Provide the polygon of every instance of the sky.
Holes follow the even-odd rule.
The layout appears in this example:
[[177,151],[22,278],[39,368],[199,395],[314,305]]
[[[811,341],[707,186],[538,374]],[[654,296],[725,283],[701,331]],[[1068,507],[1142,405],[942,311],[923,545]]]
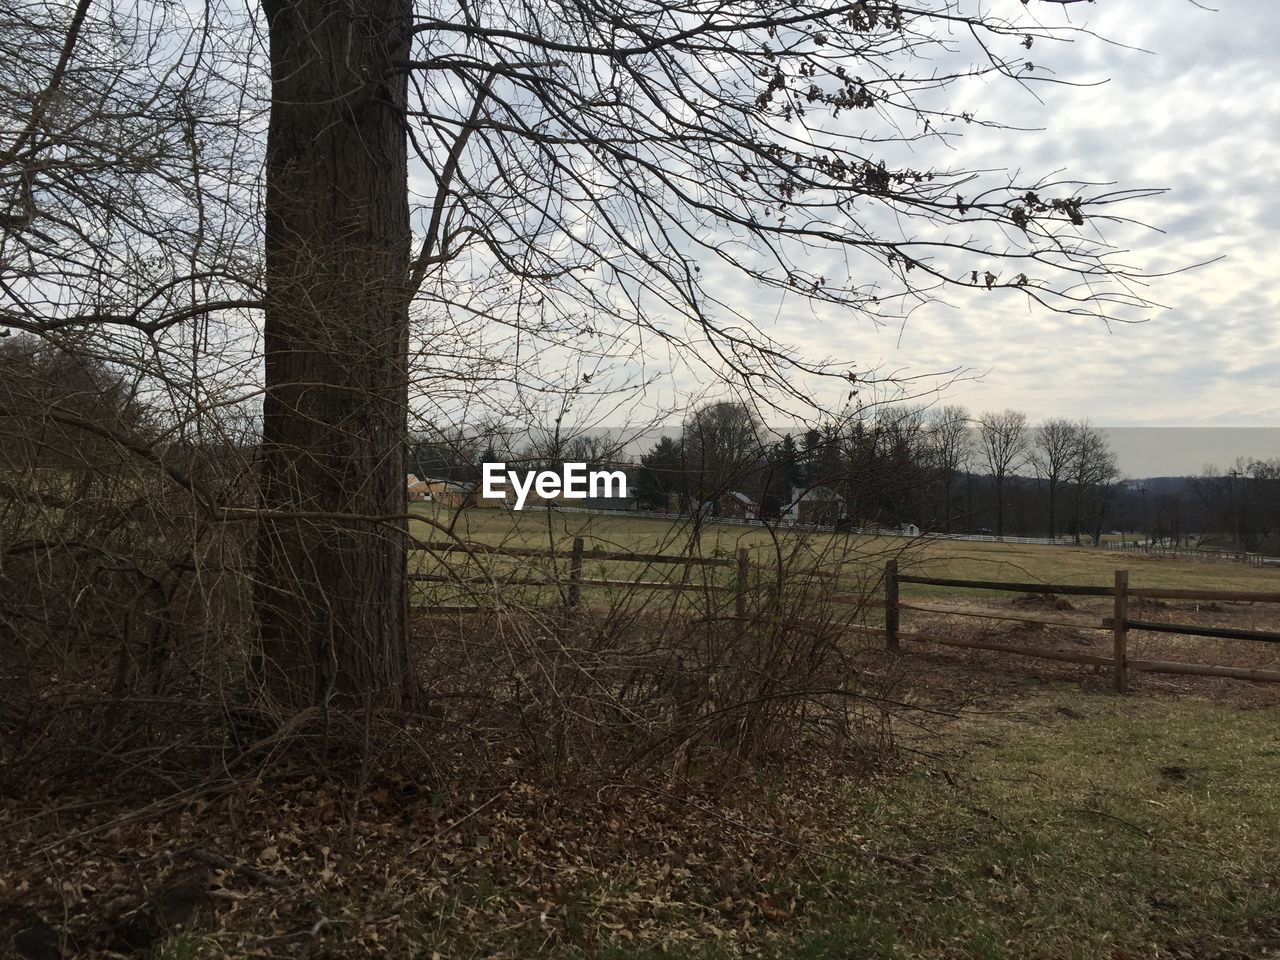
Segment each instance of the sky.
[[[1151,276],[1141,293],[1154,305],[1115,323],[1035,308],[1017,291],[947,289],[944,302],[924,303],[905,320],[877,324],[862,315],[758,286],[711,254],[699,260],[706,289],[731,319],[735,312],[806,359],[833,359],[909,382],[919,401],[962,404],[975,415],[1015,407],[1035,423],[1054,416],[1083,420],[1110,431],[1123,469],[1133,477],[1197,472],[1206,464],[1280,455],[1280,287],[1280,36],[1278,0],[1218,0],[1214,10],[1201,0],[1102,0],[1064,4],[1015,0],[958,0],[954,8],[1079,27],[1069,44],[1038,40],[1028,53],[1037,73],[1072,83],[1023,86],[1002,77],[963,79],[942,91],[948,109],[1015,129],[960,124],[949,146],[927,141],[882,146],[892,166],[988,171],[991,181],[1030,183],[1047,176],[1164,192],[1125,204],[1120,212],[1135,224],[1104,224],[1103,235],[1130,268]],[[603,405],[574,410],[567,420],[585,426],[678,429],[682,410],[703,397],[724,397],[729,387],[651,339],[641,361],[623,351],[618,368],[642,387],[614,392],[597,382]],[[579,375],[568,347],[522,357],[521,376],[532,382],[534,368]],[[867,281],[841,252],[813,250],[810,273]],[[825,409],[841,409],[846,385],[828,379],[832,395],[821,397]],[[845,111],[840,124],[885,133],[853,111]],[[523,388],[514,376],[511,384],[484,388],[502,401]],[[416,171],[415,191],[429,198],[434,183]],[[954,277],[981,263],[938,263]],[[955,57],[968,60],[976,51],[972,42],[957,42]],[[787,416],[764,418],[776,429],[789,429]],[[927,74],[934,65],[914,63],[908,73]],[[938,60],[944,74],[958,63]],[[540,383],[527,391],[541,401]],[[1014,37],[1003,41],[1023,55]]]
[[[1037,86],[1042,103],[1007,80],[976,83],[962,91],[981,115],[1044,132],[967,131],[949,162],[968,168],[1005,168],[1039,174],[1061,169],[1075,178],[1115,181],[1121,187],[1167,187],[1168,193],[1126,207],[1128,215],[1157,229],[1108,229],[1106,239],[1130,251],[1123,259],[1148,273],[1165,273],[1216,259],[1212,264],[1153,280],[1144,294],[1166,308],[1149,310],[1144,323],[1116,324],[1028,309],[1022,297],[980,294],[920,308],[903,324],[879,327],[834,313],[793,308],[768,291],[743,290],[735,304],[755,318],[779,317],[763,324],[768,331],[810,353],[855,358],[861,369],[876,368],[914,375],[963,370],[941,397],[977,411],[1015,407],[1037,420],[1052,416],[1086,418],[1107,427],[1280,427],[1280,82],[1280,11],[1273,0],[1223,0],[1211,11],[1188,0],[1100,1],[1066,7],[1072,21],[1113,42],[1082,36],[1073,45],[1034,51],[1059,77],[1106,83],[1089,87]],[[1251,455],[1280,456],[1280,448]]]

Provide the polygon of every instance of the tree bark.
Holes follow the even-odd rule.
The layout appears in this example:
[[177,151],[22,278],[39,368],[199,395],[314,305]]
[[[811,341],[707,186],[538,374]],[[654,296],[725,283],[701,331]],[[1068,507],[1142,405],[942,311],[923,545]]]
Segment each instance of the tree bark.
[[259,521],[254,586],[259,645],[255,662],[267,690],[277,702],[294,709],[326,702],[403,707],[416,691],[407,650],[406,530],[403,520],[370,519],[404,515],[405,503],[410,224],[405,123],[406,77],[392,65],[408,58],[412,0],[262,0],[269,26],[272,102],[266,157],[266,239],[265,376]]
[[1081,545],[1082,504],[1082,483],[1078,480],[1074,488],[1073,510],[1073,532],[1075,545]]
[[1003,538],[1004,534],[1004,478],[997,478],[995,483],[996,491],[996,510],[997,514],[996,521],[996,534],[997,538]]
[[1048,496],[1050,539],[1056,538],[1056,490],[1058,482],[1056,478],[1051,478],[1048,484]]

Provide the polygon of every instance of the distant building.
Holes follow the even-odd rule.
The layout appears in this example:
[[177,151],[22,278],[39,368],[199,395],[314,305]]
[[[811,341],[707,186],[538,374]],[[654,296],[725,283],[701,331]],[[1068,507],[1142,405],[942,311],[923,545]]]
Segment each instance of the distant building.
[[834,527],[845,519],[846,505],[843,497],[836,491],[824,486],[815,486],[804,489],[793,489],[790,501],[784,505],[781,511],[782,522]]
[[721,497],[716,502],[719,509],[717,515],[722,518],[731,519],[760,520],[760,507],[752,498],[738,491],[731,491]]
[[407,497],[410,502],[431,500],[428,481],[420,479],[414,474],[411,473],[407,475]]
[[447,508],[463,508],[475,506],[477,498],[475,488],[473,484],[448,480],[427,478],[423,481],[427,487],[427,499]]
[[564,501],[566,506],[577,507],[595,510],[626,511],[636,510],[636,501],[631,497],[589,497],[583,500]]

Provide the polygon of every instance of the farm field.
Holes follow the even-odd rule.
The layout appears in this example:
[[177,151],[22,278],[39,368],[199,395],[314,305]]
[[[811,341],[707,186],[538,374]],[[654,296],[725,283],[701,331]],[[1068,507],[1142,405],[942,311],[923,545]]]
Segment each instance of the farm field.
[[[814,556],[833,552],[832,548],[851,550],[871,575],[890,556],[900,555],[901,572],[942,578],[1023,581],[1039,583],[1110,585],[1116,568],[1130,570],[1130,586],[1198,587],[1216,590],[1280,591],[1280,570],[1229,563],[1196,562],[1156,556],[1130,555],[1084,547],[941,540],[916,543],[900,538],[781,532],[778,537],[785,549],[802,540],[809,543]],[[462,539],[496,546],[546,548],[550,542],[567,552],[575,536],[583,536],[588,553],[596,545],[613,551],[682,553],[688,547],[689,526],[659,519],[538,511],[511,512],[489,509],[444,512],[420,503],[412,509],[424,518],[412,531],[422,541],[446,539],[431,523],[449,528]],[[703,528],[700,554],[730,558],[740,546],[748,548],[757,562],[774,563],[775,547],[771,533],[762,527],[711,523]],[[961,595],[980,598],[985,592],[904,584],[903,598]]]

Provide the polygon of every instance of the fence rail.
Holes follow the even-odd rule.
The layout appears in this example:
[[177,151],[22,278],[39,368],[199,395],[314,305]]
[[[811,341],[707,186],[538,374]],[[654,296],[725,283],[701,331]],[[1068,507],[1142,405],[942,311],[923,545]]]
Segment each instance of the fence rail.
[[[976,649],[1111,668],[1115,690],[1126,692],[1131,671],[1280,682],[1280,671],[1212,664],[1141,659],[1128,657],[1128,634],[1132,630],[1243,641],[1280,643],[1280,632],[1154,621],[1129,617],[1129,600],[1135,598],[1244,602],[1280,604],[1280,592],[1268,592],[1159,587],[1130,587],[1127,570],[1116,570],[1113,585],[1054,584],[931,577],[900,573],[897,559],[889,559],[883,571],[884,630],[863,630],[883,636],[887,651],[899,651],[902,641]],[[433,553],[507,557],[524,560],[542,558],[569,562],[567,580],[548,575],[512,577],[431,573],[409,573],[412,581],[503,586],[553,586],[561,589],[561,601],[569,612],[580,606],[583,588],[614,588],[733,595],[732,621],[740,638],[747,627],[752,567],[749,550],[743,546],[731,557],[723,557],[585,549],[583,537],[576,537],[570,550],[504,546],[456,541],[416,541],[415,548]],[[901,614],[902,610],[945,615],[953,615],[1109,632],[1112,638],[1111,655],[1035,648],[986,639],[937,636],[901,630]],[[1031,615],[951,610],[903,600],[899,592],[902,584],[1004,592],[1112,598],[1112,615],[1091,623]],[[685,576],[671,579],[625,579],[584,575],[584,566],[593,561],[618,561],[684,567]],[[688,568],[732,568],[731,583],[689,581]],[[831,595],[827,600],[862,604],[863,600]],[[801,570],[802,575],[819,573],[839,579],[839,573]]]
[[[569,551],[546,548],[514,547],[459,541],[414,541],[412,545],[415,550],[436,554],[458,554],[527,560],[532,559],[568,560],[568,577],[562,580],[552,576],[526,576],[514,577],[425,573],[412,572],[407,575],[409,581],[474,585],[563,587],[565,608],[572,610],[580,606],[583,587],[620,588],[641,591],[660,590],[681,593],[732,593],[735,597],[735,617],[741,622],[745,620],[746,599],[750,581],[749,549],[740,547],[734,557],[708,557],[686,554],[643,553],[585,548],[584,538],[576,537]],[[689,568],[734,568],[736,572],[732,585],[677,579],[624,579],[584,576],[584,562],[620,561],[638,563],[647,566],[662,565]]]
[[972,581],[968,580],[899,575],[900,582],[924,585],[964,588],[974,588],[1013,592],[1028,593],[1099,596],[1111,596],[1114,588],[1083,585],[1058,585],[1038,583],[1018,582]]
[[[1156,587],[1130,588],[1127,570],[1116,570],[1113,586],[1073,585],[952,579],[899,574],[895,560],[885,566],[885,638],[887,650],[898,650],[900,640],[991,650],[1044,659],[1059,660],[1111,667],[1115,689],[1124,693],[1128,688],[1130,671],[1280,682],[1280,671],[1211,664],[1136,659],[1128,657],[1128,635],[1130,630],[1255,642],[1280,643],[1280,632],[1180,623],[1168,623],[1132,618],[1128,614],[1129,598],[1158,598],[1192,600],[1280,603],[1280,593]],[[1017,621],[1111,632],[1113,656],[1046,650],[982,640],[931,636],[900,632],[899,610]],[[900,600],[900,583],[1007,592],[1113,597],[1113,615],[1102,619],[1095,625],[1048,618],[947,610]]]
[[1251,566],[1259,566],[1280,564],[1280,558],[1267,556],[1256,552],[1238,550],[1206,549],[1147,541],[1110,541],[1100,544],[1102,549],[1137,556],[1161,556],[1201,563],[1241,562]]

